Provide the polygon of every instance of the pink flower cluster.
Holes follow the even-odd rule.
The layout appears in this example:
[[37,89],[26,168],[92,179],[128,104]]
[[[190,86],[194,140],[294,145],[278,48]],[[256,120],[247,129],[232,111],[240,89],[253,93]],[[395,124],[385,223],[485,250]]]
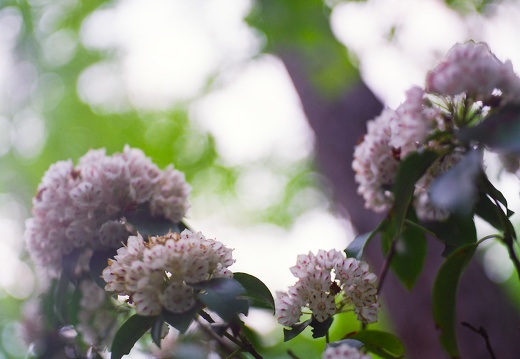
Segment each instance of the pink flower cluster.
[[[402,159],[411,153],[423,149],[439,150],[455,148],[459,153],[455,155],[448,155],[437,161],[417,184],[414,203],[418,215],[421,220],[443,220],[449,215],[448,211],[433,207],[428,196],[428,189],[433,179],[443,173],[460,160],[460,152],[466,151],[458,143],[454,132],[479,118],[483,118],[498,105],[520,100],[520,79],[514,72],[510,62],[502,63],[491,52],[488,46],[483,43],[468,42],[464,44],[457,44],[450,50],[443,61],[427,75],[426,88],[414,87],[407,91],[405,100],[396,110],[386,109],[377,118],[367,123],[367,133],[360,144],[356,146],[352,165],[358,185],[358,192],[365,199],[365,207],[378,212],[386,212],[392,207],[394,199],[391,191],[395,178],[395,174]],[[431,136],[441,133],[447,133],[440,141]]]
[[186,312],[196,304],[196,292],[190,284],[194,284],[218,277],[232,277],[232,272],[227,268],[234,263],[232,256],[232,250],[227,248],[220,242],[210,239],[206,239],[200,232],[194,233],[185,229],[181,234],[172,232],[163,236],[152,236],[146,242],[140,234],[128,238],[127,246],[118,249],[113,261],[109,261],[109,266],[103,270],[103,278],[106,282],[105,290],[122,295],[128,295],[135,306],[136,313],[147,316],[151,316],[159,314],[163,308],[175,313]]
[[520,80],[513,70],[512,64],[509,60],[503,63],[493,54],[486,43],[482,43],[467,42],[469,43],[455,45],[436,68],[429,72],[426,79],[426,91],[443,96],[453,96],[463,94],[476,100],[488,100],[497,89],[507,97],[518,99],[520,87]]
[[170,166],[162,171],[140,150],[126,146],[123,152],[108,157],[103,149],[90,151],[80,159],[76,167],[71,160],[57,162],[48,169],[39,185],[37,194],[33,201],[33,217],[26,222],[25,239],[31,256],[35,263],[49,270],[52,276],[60,272],[63,257],[78,248],[117,248],[129,237],[126,227],[119,221],[121,217],[139,208],[147,210],[152,216],[165,218],[173,222],[179,222],[190,207],[187,200],[191,188],[186,182],[183,174]]
[[371,359],[370,355],[364,355],[357,349],[351,346],[347,343],[342,343],[339,345],[331,346],[333,345],[328,345],[323,354],[321,359]]
[[319,322],[323,322],[337,313],[353,308],[359,320],[365,323],[371,323],[377,321],[378,307],[376,281],[376,276],[370,272],[367,263],[353,258],[346,258],[344,253],[333,249],[328,251],[321,250],[315,255],[311,252],[306,255],[299,255],[295,266],[291,267],[291,271],[298,281],[285,292],[277,292],[276,304],[276,315],[279,323],[286,326],[290,326],[297,323],[302,315],[302,307],[309,308],[314,318]]

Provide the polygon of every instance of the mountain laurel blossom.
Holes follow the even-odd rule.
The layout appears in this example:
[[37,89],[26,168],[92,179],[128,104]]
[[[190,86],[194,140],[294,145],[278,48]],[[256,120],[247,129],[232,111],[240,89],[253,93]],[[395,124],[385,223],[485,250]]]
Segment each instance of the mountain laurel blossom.
[[58,162],[50,166],[44,175],[33,201],[32,217],[26,221],[26,230],[24,235],[30,255],[36,264],[46,269],[52,277],[57,277],[62,266],[62,258],[77,249],[118,248],[124,243],[130,234],[120,219],[138,208],[142,208],[149,212],[151,216],[164,218],[173,222],[178,222],[183,218],[189,207],[187,199],[191,189],[185,180],[184,174],[169,167],[162,171],[140,150],[126,146],[123,152],[107,156],[104,149],[88,151],[80,160],[76,167],[71,160]]
[[128,295],[135,308],[136,313],[145,316],[151,316],[159,314],[163,308],[174,313],[181,313],[190,310],[196,303],[196,292],[190,284],[199,283],[213,278],[222,277],[231,278],[234,274],[227,268],[233,264],[232,251],[219,242],[212,239],[208,239],[200,232],[195,233],[185,229],[182,233],[171,232],[163,236],[150,236],[146,242],[140,234],[128,238],[127,245],[118,249],[115,257],[103,271],[102,276],[106,283],[105,290],[122,295]]
[[323,354],[321,359],[371,359],[371,356],[362,354],[359,350],[353,347],[346,343],[342,343],[334,346],[328,345]]
[[323,322],[337,313],[344,311],[348,307],[352,307],[359,320],[365,323],[371,323],[377,321],[378,306],[376,282],[376,276],[370,272],[367,263],[353,258],[346,258],[344,253],[333,249],[328,251],[319,250],[315,256],[311,251],[306,255],[298,255],[297,264],[290,269],[292,273],[299,280],[285,292],[277,292],[277,296],[275,301],[276,315],[279,323],[286,326],[291,326],[299,322],[304,307],[308,308],[317,321]]
[[428,191],[433,180],[445,172],[460,160],[468,149],[458,143],[456,132],[485,118],[489,112],[507,103],[520,101],[520,78],[514,73],[510,60],[504,63],[497,59],[485,43],[468,42],[463,44],[456,44],[439,64],[427,74],[425,89],[415,86],[406,92],[406,99],[396,110],[384,109],[381,114],[367,124],[367,133],[356,147],[352,164],[359,193],[365,201],[365,207],[379,213],[388,211],[394,202],[392,190],[397,170],[402,160],[412,153],[425,149],[440,152],[453,152],[457,155],[445,155],[433,164],[417,183],[413,202],[418,218],[423,221],[442,221],[451,214],[446,209],[436,207],[431,203]]

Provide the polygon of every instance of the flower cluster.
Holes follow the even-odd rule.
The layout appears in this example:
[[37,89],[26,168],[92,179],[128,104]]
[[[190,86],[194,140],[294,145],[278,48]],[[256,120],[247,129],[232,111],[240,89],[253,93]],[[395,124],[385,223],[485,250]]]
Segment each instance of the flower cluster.
[[119,219],[139,208],[148,211],[151,216],[164,218],[173,222],[179,222],[189,208],[187,198],[190,192],[190,188],[181,172],[175,170],[170,166],[161,171],[142,151],[127,147],[121,152],[108,157],[103,150],[91,150],[79,160],[79,164],[75,167],[71,160],[58,162],[52,165],[45,174],[38,188],[37,194],[33,201],[33,217],[27,221],[25,237],[32,259],[39,265],[48,269],[52,275],[60,271],[63,256],[78,248],[116,248],[126,241],[129,234],[124,224]]
[[109,261],[109,266],[105,268],[102,274],[106,284],[105,290],[122,295],[128,295],[135,306],[136,313],[147,316],[151,316],[159,314],[163,308],[174,313],[180,313],[190,310],[196,303],[196,292],[190,284],[199,283],[217,277],[232,277],[232,272],[227,268],[234,263],[232,256],[232,250],[227,248],[220,242],[210,239],[206,239],[200,232],[194,233],[185,229],[182,233],[171,232],[163,236],[152,236],[146,242],[140,234],[129,237],[127,245],[118,249],[113,261]]
[[323,354],[321,359],[369,359],[372,358],[368,355],[362,354],[359,350],[351,346],[347,343],[342,343],[339,345],[331,346],[333,345],[328,345]]
[[315,255],[311,252],[306,255],[299,255],[295,266],[291,267],[291,271],[298,281],[285,292],[277,292],[276,305],[276,315],[280,324],[290,326],[297,323],[303,313],[301,307],[307,307],[312,312],[312,316],[319,322],[323,322],[337,313],[344,311],[349,307],[353,308],[359,320],[365,323],[371,323],[377,321],[378,306],[376,282],[376,276],[370,272],[367,263],[353,258],[346,258],[344,253],[333,249],[328,251],[321,250]]
[[352,166],[354,170],[359,193],[365,199],[365,207],[378,212],[386,212],[392,207],[394,199],[391,190],[394,183],[396,171],[402,159],[411,153],[425,148],[446,154],[436,161],[416,186],[414,203],[419,219],[427,221],[438,221],[447,218],[449,214],[448,210],[433,207],[428,195],[429,186],[433,180],[458,162],[469,148],[459,143],[456,133],[460,129],[471,126],[483,120],[491,111],[507,103],[520,101],[520,78],[515,74],[509,61],[504,63],[497,59],[486,44],[469,42],[455,45],[437,67],[428,73],[425,89],[416,86],[407,91],[405,100],[396,110],[386,109],[376,118],[367,124],[367,133],[360,144],[356,147]]

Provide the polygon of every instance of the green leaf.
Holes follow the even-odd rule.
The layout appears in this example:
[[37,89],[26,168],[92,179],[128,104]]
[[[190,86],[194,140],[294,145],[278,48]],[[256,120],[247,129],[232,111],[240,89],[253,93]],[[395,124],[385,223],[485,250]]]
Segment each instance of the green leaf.
[[368,329],[348,334],[345,338],[354,339],[362,342],[367,350],[385,359],[392,359],[403,358],[405,353],[404,347],[399,338],[390,333],[378,330],[366,330]]
[[333,317],[328,317],[325,321],[321,322],[317,320],[313,317],[311,322],[310,325],[313,329],[312,330],[312,337],[316,339],[317,338],[325,337],[327,334],[329,329],[333,322]]
[[192,284],[192,287],[201,291],[198,295],[198,299],[210,309],[218,314],[225,322],[230,322],[236,318],[239,313],[247,315],[249,306],[248,300],[239,298],[236,298],[246,292],[244,288],[237,280],[230,278],[214,278],[200,283]]
[[475,243],[477,240],[477,235],[475,225],[473,218],[469,216],[465,217],[461,217],[452,215],[449,218],[442,222],[438,222],[426,223],[424,226],[436,235],[439,240],[445,245],[445,249],[442,256],[447,256],[456,249],[467,244]]
[[70,253],[69,254],[62,257],[62,267],[63,273],[68,279],[72,284],[77,285],[78,279],[76,276],[76,267],[78,259],[81,253],[81,251],[77,249],[75,250],[74,250]]
[[440,331],[440,342],[446,352],[453,358],[459,357],[456,335],[455,320],[456,322],[456,292],[459,280],[464,270],[473,256],[479,243],[472,243],[459,248],[449,255],[438,271],[433,288],[433,313],[435,322]]
[[169,231],[181,233],[179,232],[186,227],[179,223],[175,223],[163,217],[153,217],[148,209],[149,208],[141,208],[129,213],[125,213],[125,216],[127,223],[132,231],[137,231],[145,238],[148,236],[158,236],[167,234]]
[[440,155],[435,152],[426,150],[421,152],[415,152],[407,156],[401,163],[397,172],[393,189],[394,199],[394,205],[392,211],[393,217],[393,225],[396,231],[400,229],[407,215],[408,209],[414,193],[416,183],[424,174]]
[[120,328],[116,334],[112,343],[111,352],[111,359],[121,359],[124,355],[129,354],[131,350],[137,341],[149,330],[156,319],[156,316],[143,316],[135,314],[126,321]]
[[[392,269],[406,289],[410,290],[414,285],[421,274],[424,262],[427,252],[427,243],[424,232],[417,227],[407,224],[405,224],[402,231],[395,244],[395,251],[390,265]],[[385,252],[388,252],[388,241],[382,241],[383,245],[386,245]]]
[[243,296],[248,297],[251,301],[251,306],[260,308],[269,309],[274,313],[275,305],[274,299],[271,292],[268,288],[262,281],[255,277],[246,273],[234,273],[233,278],[242,285],[245,290]]
[[309,319],[306,321],[301,323],[295,324],[291,326],[291,329],[284,328],[283,333],[284,331],[284,342],[286,342],[294,338],[302,332],[311,324],[312,320],[313,319]]
[[482,218],[491,225],[497,229],[502,231],[505,229],[502,221],[499,214],[497,212],[497,208],[495,204],[486,194],[481,194],[477,203],[475,207],[475,214]]
[[385,218],[373,231],[366,233],[358,235],[353,240],[344,251],[348,257],[356,258],[361,261],[363,253],[365,247],[372,238],[387,225],[387,221]]
[[194,307],[189,310],[185,312],[179,313],[175,313],[168,311],[163,308],[162,312],[162,316],[166,322],[174,328],[178,330],[180,334],[185,333],[193,321],[198,311],[202,307],[198,302]]
[[520,105],[516,104],[509,104],[494,112],[485,118],[481,123],[476,126],[460,130],[458,136],[462,141],[470,142],[471,141],[477,141],[497,151],[513,153],[520,153],[520,123]]
[[429,189],[429,197],[432,204],[439,208],[446,209],[452,213],[464,216],[470,215],[478,197],[477,180],[482,172],[482,152],[477,150],[472,150],[467,154],[455,165],[447,171],[434,179]]
[[107,250],[98,250],[94,251],[91,258],[89,262],[89,269],[90,275],[92,279],[99,287],[104,289],[106,284],[102,277],[102,273],[104,269],[108,266],[108,259],[114,257],[117,253],[117,249],[109,249]]
[[63,272],[61,275],[54,292],[54,313],[62,324],[69,324],[68,315],[69,293],[69,288],[70,284],[69,280],[68,275]]
[[162,335],[163,331],[163,327],[165,323],[165,319],[160,314],[153,323],[151,330],[151,336],[154,343],[160,348],[161,348]]

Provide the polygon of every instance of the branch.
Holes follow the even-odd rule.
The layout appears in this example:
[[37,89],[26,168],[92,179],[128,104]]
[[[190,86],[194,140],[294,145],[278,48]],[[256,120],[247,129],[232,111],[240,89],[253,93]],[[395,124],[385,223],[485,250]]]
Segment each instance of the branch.
[[496,359],[496,357],[493,351],[491,344],[489,340],[489,337],[487,332],[482,326],[477,329],[477,328],[466,322],[461,322],[462,325],[468,328],[483,337],[485,341],[487,350],[491,356],[492,359]]

